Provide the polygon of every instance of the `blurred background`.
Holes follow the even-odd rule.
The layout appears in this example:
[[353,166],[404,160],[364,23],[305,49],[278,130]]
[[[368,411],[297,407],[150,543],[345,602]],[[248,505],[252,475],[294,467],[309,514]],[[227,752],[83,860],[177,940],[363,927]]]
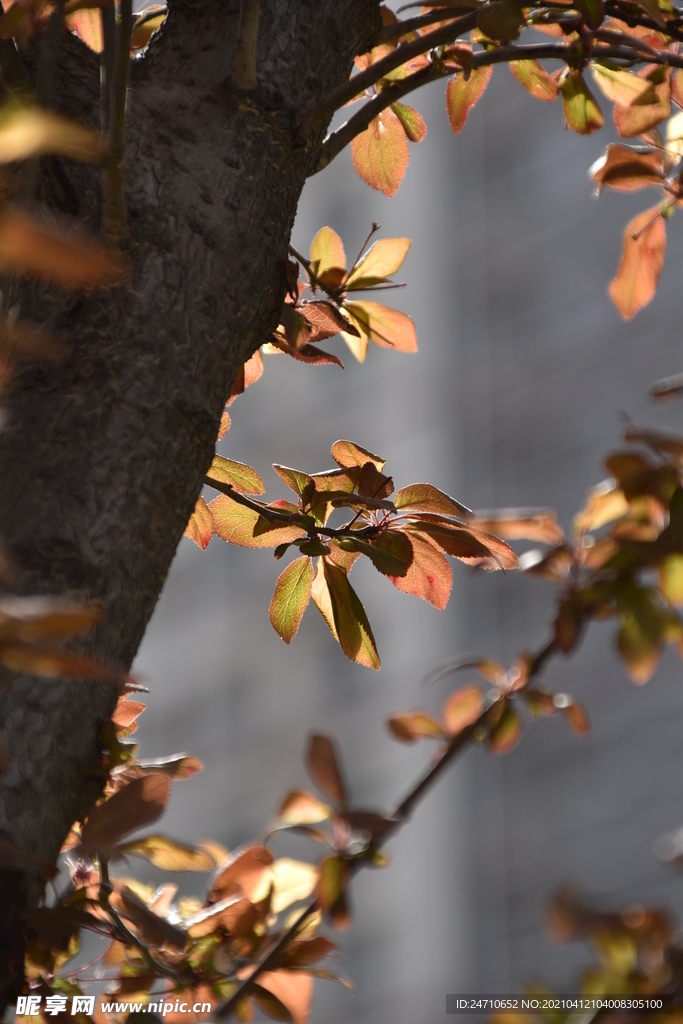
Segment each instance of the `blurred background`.
[[[537,103],[501,65],[460,137],[447,126],[443,84],[413,95],[430,129],[426,142],[411,148],[411,165],[396,197],[389,201],[360,182],[347,151],[304,190],[292,241],[303,253],[322,224],[336,229],[352,259],[375,219],[386,236],[411,236],[413,245],[399,277],[410,285],[388,297],[416,321],[420,351],[411,357],[371,347],[365,366],[358,366],[340,339],[328,343],[347,368],[303,366],[281,356],[267,357],[264,377],[231,406],[232,428],[217,450],[258,468],[273,499],[286,493],[269,464],[276,462],[314,472],[331,467],[330,446],[338,438],[350,438],[385,457],[397,486],[425,479],[476,509],[506,506],[553,506],[566,529],[587,488],[604,477],[601,460],[620,439],[621,416],[681,428],[681,405],[653,408],[646,397],[651,381],[682,370],[682,217],[669,222],[669,249],[657,299],[630,324],[623,324],[605,292],[617,266],[625,222],[656,199],[641,194],[592,197],[587,169],[615,134],[610,127],[588,139],[564,130],[561,104]],[[652,841],[683,822],[683,694],[680,663],[669,653],[647,687],[634,687],[613,654],[614,626],[594,627],[575,657],[552,663],[545,680],[554,689],[567,689],[586,704],[594,724],[593,738],[581,741],[556,718],[530,724],[517,750],[499,759],[471,749],[390,845],[391,866],[354,881],[354,925],[341,939],[344,972],[356,983],[355,1000],[339,985],[317,982],[311,1021],[329,1024],[427,1024],[444,1021],[446,993],[518,991],[531,980],[575,991],[576,970],[590,959],[586,946],[555,947],[542,930],[548,901],[558,884],[571,883],[602,905],[620,909],[637,900],[682,911],[682,879],[653,857]],[[286,789],[307,784],[301,757],[310,730],[336,736],[357,804],[387,809],[408,789],[429,758],[429,746],[405,747],[391,740],[384,722],[395,709],[439,706],[454,680],[424,690],[419,682],[430,668],[452,655],[484,655],[506,661],[545,640],[552,596],[548,585],[509,573],[474,574],[455,562],[453,594],[445,613],[397,592],[369,564],[355,567],[352,582],[367,610],[383,661],[379,674],[347,662],[312,603],[289,649],[268,622],[268,606],[281,565],[270,553],[231,548],[215,537],[206,553],[183,539],[134,669],[152,690],[139,732],[142,757],[188,750],[203,759],[205,772],[177,786],[162,829],[178,839],[217,838],[231,849],[259,835]],[[317,856],[319,851],[281,842],[282,854]]]

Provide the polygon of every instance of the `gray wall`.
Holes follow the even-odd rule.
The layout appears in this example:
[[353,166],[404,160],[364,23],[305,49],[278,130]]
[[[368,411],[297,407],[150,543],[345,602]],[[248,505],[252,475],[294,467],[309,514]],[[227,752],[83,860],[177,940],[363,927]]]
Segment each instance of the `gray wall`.
[[[283,357],[267,358],[264,378],[230,408],[234,425],[219,451],[256,466],[273,497],[285,493],[268,464],[275,461],[314,472],[330,465],[329,445],[346,436],[384,455],[398,485],[427,478],[472,506],[553,505],[567,526],[586,488],[601,478],[600,460],[620,436],[619,412],[681,427],[681,406],[653,411],[644,397],[650,381],[681,369],[681,224],[670,222],[667,263],[656,302],[625,326],[605,296],[626,220],[656,197],[606,196],[593,203],[586,171],[612,133],[584,139],[564,131],[561,107],[529,99],[505,68],[497,68],[491,87],[459,138],[448,130],[441,87],[416,98],[429,126],[429,139],[412,150],[411,166],[396,198],[391,202],[359,182],[347,152],[305,189],[293,238],[304,252],[321,224],[334,226],[354,254],[374,218],[385,235],[410,235],[414,242],[401,276],[410,287],[393,295],[417,323],[421,352],[409,357],[373,348],[363,368],[335,341],[347,369],[302,367]],[[651,841],[683,819],[681,671],[671,656],[644,690],[632,686],[613,657],[611,628],[595,629],[576,658],[551,666],[547,682],[581,696],[595,721],[594,739],[579,741],[557,720],[532,725],[515,753],[497,760],[472,750],[391,844],[392,866],[354,882],[355,924],[341,940],[345,968],[358,986],[355,1002],[338,985],[318,984],[313,1021],[424,1024],[444,1020],[446,992],[509,990],[536,976],[570,991],[574,965],[586,961],[586,949],[553,947],[542,934],[543,909],[555,885],[568,879],[616,906],[643,899],[681,907],[681,882],[651,857]],[[178,837],[216,836],[232,848],[258,834],[285,788],[306,782],[300,756],[309,730],[324,730],[338,737],[358,803],[390,807],[425,763],[429,751],[402,747],[388,738],[383,722],[394,709],[441,702],[448,685],[424,693],[418,681],[431,666],[456,653],[484,654],[505,660],[543,639],[552,595],[546,585],[502,573],[475,576],[456,564],[453,596],[444,614],[397,592],[368,565],[355,567],[352,580],[368,611],[383,661],[379,675],[345,661],[313,606],[290,648],[285,648],[268,623],[267,608],[279,569],[269,553],[232,549],[215,538],[205,554],[183,540],[135,668],[153,690],[139,733],[146,757],[187,748],[205,761],[205,773],[177,787],[164,830]]]

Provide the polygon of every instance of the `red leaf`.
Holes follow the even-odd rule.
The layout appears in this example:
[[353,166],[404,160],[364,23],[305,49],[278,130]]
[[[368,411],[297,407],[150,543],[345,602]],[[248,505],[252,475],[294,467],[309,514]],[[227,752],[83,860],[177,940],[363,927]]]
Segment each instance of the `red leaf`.
[[344,808],[347,802],[346,791],[337,754],[334,743],[328,736],[313,733],[310,737],[305,758],[305,762],[308,773],[318,787],[333,803],[339,809]]
[[236,852],[222,869],[212,883],[207,900],[211,904],[235,896],[246,896],[249,900],[257,890],[265,874],[270,868],[274,859],[272,853],[264,846],[253,844]]
[[133,781],[91,811],[83,827],[81,841],[81,845],[85,850],[94,852],[111,847],[119,840],[130,833],[153,823],[161,817],[168,801],[170,793],[170,780],[162,774],[155,773]]
[[598,184],[600,191],[605,185],[618,190],[631,191],[650,186],[661,184],[664,177],[663,166],[663,154],[656,150],[638,151],[633,148],[619,144],[608,145],[605,155],[593,164],[590,170],[590,175]]
[[214,529],[213,519],[208,507],[201,494],[197,501],[197,503],[184,532],[184,536],[188,538],[198,545],[202,550],[206,549],[213,535]]
[[396,588],[404,592],[424,599],[442,611],[446,606],[452,586],[452,573],[449,564],[444,556],[430,541],[412,532],[409,537],[413,550],[413,558],[405,577],[389,577]]

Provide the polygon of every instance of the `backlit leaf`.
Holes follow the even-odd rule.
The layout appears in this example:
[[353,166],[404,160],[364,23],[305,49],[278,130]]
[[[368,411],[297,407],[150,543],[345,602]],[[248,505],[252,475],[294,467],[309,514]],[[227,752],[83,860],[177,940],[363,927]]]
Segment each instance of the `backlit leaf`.
[[401,122],[391,108],[387,106],[370,124],[367,129],[355,137],[351,142],[353,164],[362,179],[372,187],[383,192],[386,196],[394,196],[406,171],[409,159],[408,142]]
[[478,512],[475,519],[470,522],[472,526],[487,533],[492,533],[507,540],[525,539],[547,544],[557,545],[564,541],[564,533],[557,522],[556,513],[550,509],[531,510],[521,509],[502,509],[495,512]]
[[[614,108],[614,119],[618,134],[625,138],[631,138],[649,131],[671,115],[671,90],[669,78],[666,77],[652,86],[653,97],[650,93],[645,93],[628,105],[617,104]],[[650,81],[645,77],[644,81]]]
[[662,164],[662,153],[656,150],[641,152],[621,144],[608,145],[605,155],[593,164],[589,172],[591,176],[598,184],[600,191],[605,185],[618,190],[631,191],[654,185],[661,185],[664,175]]
[[82,829],[81,846],[87,851],[95,851],[108,848],[130,833],[152,824],[163,814],[170,795],[170,780],[162,774],[155,773],[133,781],[118,791],[111,797],[91,810]]
[[321,734],[314,734],[310,736],[305,758],[306,769],[311,778],[322,792],[328,797],[337,808],[344,808],[347,802],[346,791],[338,758],[334,743],[329,737]]
[[113,249],[72,232],[68,233],[46,227],[23,211],[16,209],[7,209],[0,217],[0,267],[7,272],[22,274],[62,287],[76,289],[87,289],[114,284],[123,278],[125,267],[120,255]]
[[506,702],[502,715],[491,729],[488,736],[488,748],[492,753],[500,755],[510,752],[520,741],[523,730],[523,723],[516,711]]
[[345,302],[344,307],[353,317],[370,339],[382,347],[390,347],[397,351],[408,352],[417,352],[417,341],[414,321],[406,314],[378,302],[361,300],[363,301]]
[[643,623],[632,614],[624,618],[618,636],[618,649],[625,663],[628,674],[632,681],[640,685],[646,683],[654,673],[659,663],[661,655],[661,650],[658,637],[643,627]]
[[492,74],[492,66],[484,66],[473,71],[466,82],[462,73],[448,80],[446,91],[446,102],[449,121],[454,132],[459,133],[464,127],[470,111],[484,93]]
[[329,819],[331,811],[330,807],[313,794],[305,791],[291,791],[285,798],[275,816],[275,820],[279,824],[293,825],[302,824],[313,824]]
[[575,516],[574,521],[575,528],[580,532],[598,529],[609,522],[627,515],[630,507],[623,491],[612,483],[607,483],[596,488],[589,492],[584,508]]
[[380,473],[383,469],[386,463],[385,459],[375,455],[353,442],[345,440],[337,440],[331,448],[331,454],[335,462],[341,467],[350,469],[356,467],[362,468],[367,462],[371,462]]
[[314,336],[314,340],[333,336],[341,330],[354,331],[353,325],[343,317],[336,307],[330,302],[322,300],[308,302],[298,308],[308,321],[315,326],[317,332]]
[[215,867],[213,859],[203,852],[180,844],[161,835],[151,835],[139,840],[127,843],[117,847],[122,854],[136,856],[146,860],[165,871],[184,871],[203,872],[212,871]]
[[271,336],[269,347],[271,351],[281,351],[300,362],[315,365],[337,365],[344,369],[344,364],[337,356],[323,351],[311,344],[306,344],[298,348],[291,347],[287,342],[278,332]]
[[483,695],[480,689],[475,686],[467,686],[453,692],[445,701],[442,707],[441,716],[445,732],[451,737],[457,736],[467,728],[475,723],[482,714],[484,706]]
[[155,946],[164,947],[177,950],[183,950],[187,942],[187,937],[185,932],[158,915],[152,910],[129,888],[125,887],[116,891],[123,905],[124,912],[123,916],[129,918],[135,925],[144,941]]
[[190,539],[204,551],[207,547],[213,535],[214,527],[213,519],[208,507],[203,497],[200,494],[197,503],[184,532],[184,536]]
[[263,494],[265,490],[264,484],[258,473],[250,467],[242,463],[227,459],[216,454],[206,475],[223,483],[230,484],[237,492],[245,494]]
[[471,510],[431,484],[415,483],[400,489],[394,497],[394,505],[398,510],[431,513],[452,517],[466,518],[473,515]]
[[0,164],[10,163],[48,154],[60,155],[80,161],[99,162],[103,152],[101,137],[98,132],[46,110],[35,107],[12,107],[0,113]]
[[641,213],[627,225],[624,235],[624,246],[621,263],[616,276],[609,288],[609,293],[624,319],[630,319],[644,306],[648,304],[655,295],[660,274],[664,263],[666,247],[666,231],[664,219],[658,215],[659,207],[653,207]]
[[270,876],[270,869],[274,859],[272,854],[266,847],[256,844],[252,844],[235,852],[231,857],[227,865],[223,866],[213,881],[208,896],[208,902],[215,902],[239,895],[245,895],[250,901],[259,888],[265,875]]
[[563,709],[567,723],[573,732],[582,736],[589,736],[592,730],[589,717],[584,707],[577,702],[572,700]]
[[588,88],[580,72],[574,70],[561,82],[560,87],[563,96],[565,120],[569,128],[580,134],[591,134],[603,126],[604,120],[602,113],[594,97]]
[[315,266],[315,273],[319,277],[332,268],[346,268],[346,257],[341,239],[332,228],[325,226],[318,231],[311,244],[310,253],[310,260]]
[[339,546],[344,550],[357,551],[367,556],[378,571],[388,576],[405,576],[413,556],[412,547],[408,538],[403,534],[396,531],[386,531],[371,543],[360,538],[349,537],[339,542]]
[[423,738],[444,739],[444,733],[439,723],[428,712],[414,711],[412,712],[402,712],[391,716],[387,723],[390,732],[398,739],[404,742],[411,743]]
[[509,65],[511,71],[514,76],[532,96],[542,101],[552,101],[558,98],[559,88],[557,81],[535,60],[525,60],[523,61],[512,61]]
[[395,587],[401,591],[424,599],[442,611],[446,606],[452,586],[452,574],[450,566],[444,555],[428,540],[420,535],[412,533],[409,538],[413,549],[413,559],[404,577],[389,577]]
[[307,899],[315,889],[318,878],[318,870],[309,864],[289,858],[280,858],[273,863],[272,870],[272,882],[274,891],[271,905],[273,913],[279,914],[293,903],[299,901]]
[[305,531],[295,526],[286,525],[280,526],[271,524],[256,512],[238,504],[225,495],[221,495],[208,504],[213,520],[216,534],[224,540],[240,546],[259,549],[273,547],[306,536]]
[[130,699],[124,695],[118,699],[117,705],[112,715],[112,721],[116,726],[125,728],[133,723],[146,708],[145,704]]
[[211,904],[206,908],[201,910],[186,920],[185,924],[188,934],[193,938],[199,938],[210,934],[221,928],[227,930],[232,936],[249,935],[259,919],[259,913],[250,900],[245,897],[236,895],[231,895]]
[[95,53],[102,53],[104,47],[100,11],[94,8],[77,10],[73,13],[65,15],[65,23],[71,32],[77,36],[87,46]]
[[136,21],[133,30],[131,40],[131,55],[135,56],[135,51],[140,50],[149,44],[152,37],[162,26],[166,18],[167,12],[165,5],[152,5],[142,12]]
[[658,568],[661,592],[670,604],[677,606],[683,606],[683,554],[677,553],[671,553],[660,564]]
[[274,463],[273,468],[286,485],[301,498],[305,489],[311,482],[311,477],[307,474],[301,471],[275,464]]
[[229,431],[231,423],[230,417],[227,411],[223,410],[225,411],[222,413],[220,425],[217,437],[217,441],[221,440],[227,433]]
[[102,621],[102,609],[96,605],[78,605],[47,598],[33,597],[6,597],[0,600],[0,639],[15,639],[29,641],[60,639],[84,634]]
[[416,143],[421,141],[426,137],[427,131],[427,127],[422,117],[417,110],[410,106],[396,101],[391,108],[398,118],[409,140]]
[[426,537],[442,551],[474,567],[492,570],[517,568],[517,557],[512,549],[503,541],[490,534],[469,528],[463,529],[449,525],[447,527],[428,522],[413,522],[405,528],[410,533],[411,539],[417,534]]
[[291,943],[287,948],[286,954],[288,967],[304,968],[313,964],[335,952],[338,948],[331,940],[323,936],[318,936],[311,939]]
[[621,106],[629,106],[636,102],[652,103],[657,99],[652,83],[632,72],[609,67],[595,63],[592,68],[593,79],[606,97]]
[[365,330],[364,326],[360,321],[356,321],[350,314],[347,314],[355,330],[354,334],[345,331],[341,332],[344,341],[358,362],[363,363],[367,355],[369,343],[369,337]]
[[343,894],[345,889],[348,875],[348,864],[341,856],[333,856],[325,859],[320,866],[320,872],[317,891],[317,896],[320,907],[325,911],[329,910],[340,898]]
[[203,770],[203,764],[197,757],[183,753],[179,753],[169,756],[156,759],[146,759],[138,762],[137,770],[148,774],[159,773],[167,776],[175,781],[182,781],[192,777]]
[[264,367],[263,358],[258,348],[249,359],[240,368],[237,374],[227,401],[226,406],[231,404],[235,398],[244,392],[246,388],[257,382],[263,374]]
[[[336,632],[341,647],[347,657],[358,664],[379,670],[380,662],[371,628],[361,602],[351,586],[345,573],[333,563],[324,558],[324,575],[328,587]],[[397,586],[396,580],[401,577],[391,578]]]
[[313,576],[313,570],[310,557],[302,556],[289,564],[278,578],[270,607],[270,620],[276,631],[287,644],[291,642],[298,629],[302,617],[310,599]]
[[[304,971],[279,970],[271,972],[263,972],[258,978],[258,986],[275,996],[279,1003],[285,1007],[290,1015],[286,1018],[276,1017],[274,1019],[284,1019],[293,1021],[293,1024],[307,1024],[313,991],[313,975]],[[266,1009],[265,1004],[259,1003],[264,1012],[271,1014],[271,1009]],[[255,1001],[259,1001],[255,996]]]
[[[335,639],[339,642],[339,638],[335,622],[331,595],[324,571],[324,561],[322,557],[318,561],[312,585],[311,597],[323,617]],[[337,560],[333,563],[340,566],[341,571],[348,572],[347,566]],[[341,550],[332,548],[336,555],[341,554]]]
[[345,289],[350,290],[370,287],[390,277],[400,269],[412,241],[408,238],[391,238],[381,239],[374,243],[353,270],[345,283]]

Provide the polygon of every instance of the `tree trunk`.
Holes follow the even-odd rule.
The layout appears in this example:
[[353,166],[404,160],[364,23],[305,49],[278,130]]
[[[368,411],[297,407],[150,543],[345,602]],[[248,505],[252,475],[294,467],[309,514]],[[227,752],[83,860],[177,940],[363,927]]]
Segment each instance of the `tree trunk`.
[[[207,3],[171,0],[168,19],[144,58],[132,63],[130,107],[126,138],[127,254],[132,272],[125,286],[85,296],[22,285],[19,295],[20,314],[68,342],[69,356],[57,363],[24,365],[5,399],[10,419],[0,438],[0,538],[18,573],[10,590],[100,601],[106,618],[87,645],[101,659],[128,667],[135,655],[209,465],[223,405],[239,367],[276,326],[285,288],[282,264],[303,183],[318,159],[320,138],[307,147],[296,142],[294,116],[349,76],[354,54],[366,50],[379,25],[378,0],[263,0],[257,52],[257,89],[241,93],[230,84],[240,4],[217,0]],[[14,676],[0,687],[0,743],[8,766],[0,779],[0,836],[46,859],[54,859],[72,821],[86,813],[95,795],[101,731],[117,700],[111,686]],[[76,40],[65,37],[55,79],[53,104],[68,115],[97,126],[99,61]],[[16,874],[0,872],[0,961],[0,975],[9,980],[21,889]],[[69,173],[80,197],[82,222],[96,231],[101,219],[101,180],[94,169],[70,164]]]

